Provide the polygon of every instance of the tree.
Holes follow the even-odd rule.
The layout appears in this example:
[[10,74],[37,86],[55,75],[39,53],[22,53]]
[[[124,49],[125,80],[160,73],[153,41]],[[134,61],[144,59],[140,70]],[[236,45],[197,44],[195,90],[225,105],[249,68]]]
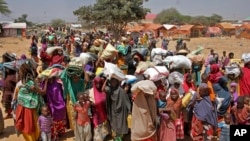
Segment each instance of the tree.
[[11,12],[8,7],[7,3],[3,0],[0,0],[0,13],[6,15],[10,14]]
[[182,15],[179,11],[174,8],[170,8],[168,9],[162,10],[157,16],[155,20],[154,21],[155,23],[166,24],[166,23],[171,24],[201,24],[207,26],[212,26],[222,21],[222,16],[215,14],[209,17],[203,16],[198,16],[194,17],[187,15]]
[[179,11],[174,8],[170,8],[168,9],[162,10],[157,16],[154,21],[154,22],[162,24],[168,23],[171,24],[176,24],[180,22],[181,22],[181,15]]
[[27,26],[31,26],[34,24],[32,22],[27,20],[28,15],[26,14],[22,14],[22,15],[13,21],[16,23],[22,23],[23,22],[27,24]]
[[86,22],[96,26],[99,25],[104,25],[108,28],[114,33],[115,37],[119,37],[121,34],[124,28],[127,24],[128,23],[133,21],[137,21],[145,18],[145,16],[150,10],[146,8],[143,8],[143,0],[96,0],[96,3],[92,6],[93,5],[88,6],[84,6],[73,12],[78,18],[86,21]]
[[50,20],[52,21],[50,22],[52,27],[57,28],[57,27],[61,27],[65,26],[66,22],[64,20],[60,19],[52,19],[54,20]]

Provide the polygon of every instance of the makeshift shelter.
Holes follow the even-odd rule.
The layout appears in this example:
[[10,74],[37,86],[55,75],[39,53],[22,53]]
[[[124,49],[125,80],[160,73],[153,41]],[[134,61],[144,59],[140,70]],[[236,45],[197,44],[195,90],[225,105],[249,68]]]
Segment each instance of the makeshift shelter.
[[243,24],[241,27],[236,30],[236,37],[239,38],[243,38],[250,39],[250,24]]
[[175,36],[182,37],[182,38],[185,37],[190,37],[191,35],[191,31],[194,26],[195,25],[183,25],[175,32]]
[[233,24],[229,23],[218,23],[216,26],[220,28],[222,32],[223,35],[232,36],[230,35],[235,35],[235,26]]
[[177,26],[176,25],[164,24],[163,23],[163,27],[166,29],[163,33],[164,37],[172,37],[174,35],[174,31],[177,30]]
[[166,33],[166,30],[163,25],[157,24],[147,24],[145,25],[144,26],[144,31],[148,31],[153,33],[154,37],[159,37],[160,36],[160,32],[164,33],[165,31]]
[[204,26],[202,25],[194,25],[191,29],[191,33],[190,37],[199,37],[203,36],[202,32],[204,31]]
[[1,35],[3,37],[21,37],[25,38],[26,36],[26,27],[27,27],[26,23],[4,23],[2,24]]
[[220,28],[218,27],[208,27],[206,32],[206,36],[211,37],[219,36],[222,35],[222,32]]

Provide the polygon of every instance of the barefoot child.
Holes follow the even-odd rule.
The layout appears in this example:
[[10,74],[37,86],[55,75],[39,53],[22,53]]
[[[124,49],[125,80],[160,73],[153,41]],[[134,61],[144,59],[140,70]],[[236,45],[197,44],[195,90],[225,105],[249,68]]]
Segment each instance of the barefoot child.
[[42,141],[51,141],[51,129],[53,122],[53,120],[51,116],[50,115],[50,114],[48,106],[43,106],[41,109],[41,114],[43,114],[39,116],[38,123],[41,131],[41,135]]
[[91,141],[92,139],[91,127],[90,116],[91,116],[90,112],[90,108],[91,104],[89,100],[88,94],[86,93],[79,93],[78,96],[78,100],[76,104],[74,105],[75,117],[76,122],[75,127],[75,131],[74,129],[75,135],[75,140],[78,141]]

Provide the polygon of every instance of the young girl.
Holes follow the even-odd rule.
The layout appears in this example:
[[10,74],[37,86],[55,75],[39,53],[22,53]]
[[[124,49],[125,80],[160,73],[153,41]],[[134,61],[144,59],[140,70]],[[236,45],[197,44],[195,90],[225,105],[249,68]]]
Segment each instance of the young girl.
[[41,114],[43,114],[39,116],[38,123],[41,131],[41,135],[42,141],[51,141],[51,129],[53,122],[53,120],[51,116],[50,115],[49,109],[48,106],[43,106],[41,110]]
[[219,128],[221,129],[219,141],[230,141],[230,131],[231,119],[231,115],[230,113],[226,113],[224,116],[224,120],[218,123],[218,128]]
[[76,104],[74,105],[75,117],[76,122],[75,127],[75,131],[74,129],[75,135],[75,140],[78,141],[90,141],[92,140],[91,125],[90,118],[91,114],[90,109],[91,104],[89,100],[88,94],[86,93],[79,93],[78,96],[78,100]]
[[171,119],[175,122],[176,133],[176,137],[177,141],[185,139],[184,138],[184,123],[181,111],[182,106],[182,102],[177,89],[173,88],[172,88],[170,92],[170,96],[171,97],[167,98],[167,106],[166,111],[171,111],[170,115]]
[[234,105],[236,105],[237,100],[238,96],[237,87],[237,83],[233,82],[231,83],[230,84],[230,90],[232,98],[232,104],[231,102],[232,107]]

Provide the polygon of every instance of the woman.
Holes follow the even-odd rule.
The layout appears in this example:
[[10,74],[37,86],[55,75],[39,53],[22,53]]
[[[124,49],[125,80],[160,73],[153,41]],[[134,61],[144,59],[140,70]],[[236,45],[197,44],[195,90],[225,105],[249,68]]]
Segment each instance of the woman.
[[250,95],[250,80],[249,82],[250,74],[250,61],[246,62],[245,63],[245,64],[243,68],[242,67],[242,72],[243,74],[240,79],[240,84],[239,82],[240,86],[240,95]]
[[184,75],[184,81],[183,85],[182,83],[185,94],[189,92],[189,90],[193,90],[194,91],[195,90],[195,86],[193,82],[192,81],[192,75],[188,73]]
[[128,95],[127,95],[125,90],[120,87],[120,83],[119,80],[112,78],[111,78],[109,87],[105,84],[107,84],[107,79],[105,82],[103,87],[103,91],[105,88],[107,94],[106,101],[107,113],[108,119],[110,123],[111,127],[112,130],[115,135],[115,140],[121,140],[122,136],[128,133],[128,129],[127,120],[128,115],[131,108],[130,99],[129,101]]
[[194,141],[203,141],[212,140],[214,135],[216,135],[217,124],[217,114],[215,108],[214,110],[215,105],[211,102],[209,95],[209,91],[207,85],[204,83],[202,83],[198,89],[198,94],[197,99],[194,104],[194,111],[193,109],[194,115],[193,114],[192,124],[191,137],[193,140]]
[[212,64],[210,67],[209,81],[212,83],[217,83],[221,76],[222,78],[223,74],[221,73],[219,65],[215,64]]
[[31,61],[21,65],[21,66],[19,70],[20,76],[23,86],[21,86],[18,92],[17,100],[18,104],[16,110],[16,122],[15,126],[18,131],[22,133],[25,140],[26,141],[34,141],[38,140],[39,136],[39,129],[37,125],[38,115],[39,108],[44,104],[41,95],[45,95],[47,88],[47,81],[45,81],[45,84],[44,89],[40,89],[36,83],[35,84],[34,80],[37,75],[35,71],[37,69],[32,65]]
[[62,49],[58,49],[54,51],[52,56],[51,59],[50,66],[52,66],[56,64],[62,64],[64,62],[64,58],[63,51]]
[[64,93],[64,97],[66,100],[66,104],[68,120],[69,120],[70,129],[74,130],[74,126],[73,113],[74,113],[73,106],[76,102],[77,100],[77,93],[82,92],[85,90],[85,83],[89,81],[88,75],[82,69],[82,65],[80,64],[74,64],[72,61],[70,65],[67,69],[66,68],[63,72],[61,76],[61,80],[63,81]]
[[61,83],[54,77],[49,79],[47,88],[46,95],[47,100],[49,109],[50,109],[53,120],[52,131],[52,139],[57,140],[59,136],[60,136],[65,133],[66,123],[66,106],[63,95],[63,87]]
[[40,56],[42,63],[42,70],[43,70],[47,69],[51,61],[51,58],[46,51],[47,49],[47,45],[45,44],[43,44],[41,49]]
[[105,92],[102,91],[102,87],[104,83],[104,80],[100,77],[96,77],[93,82],[93,87],[94,88],[90,89],[89,94],[90,100],[93,104],[94,105],[92,109],[93,122],[94,134],[94,141],[103,141],[109,133],[108,128],[107,116],[106,107],[106,96]]
[[6,119],[10,118],[12,117],[11,112],[12,114],[11,103],[14,91],[16,84],[16,72],[14,67],[7,65],[4,64],[15,60],[15,58],[12,54],[6,53],[2,56],[3,61],[4,65],[3,63],[4,69],[5,67],[3,74],[4,72],[3,81],[3,98],[2,96],[3,104],[4,108],[5,106],[5,110],[6,116],[3,118]]
[[134,141],[157,141],[156,135],[157,123],[157,110],[155,97],[156,89],[157,89],[155,85],[152,81],[147,80],[143,80],[139,82],[138,82],[132,86],[131,90],[135,96],[132,112],[132,117],[131,136],[131,140]]
[[138,67],[139,62],[144,61],[144,58],[140,53],[136,52],[132,57],[133,59],[128,62],[128,75],[134,75],[136,70],[137,65]]
[[228,83],[227,79],[225,77],[221,77],[218,81],[218,82],[213,84],[213,88],[215,95],[216,93],[218,98],[221,99],[223,98],[224,99],[223,101],[218,103],[218,108],[217,106],[218,111],[216,112],[218,112],[218,116],[224,117],[223,116],[227,111],[230,106],[231,102],[231,95],[227,87],[227,83]]

